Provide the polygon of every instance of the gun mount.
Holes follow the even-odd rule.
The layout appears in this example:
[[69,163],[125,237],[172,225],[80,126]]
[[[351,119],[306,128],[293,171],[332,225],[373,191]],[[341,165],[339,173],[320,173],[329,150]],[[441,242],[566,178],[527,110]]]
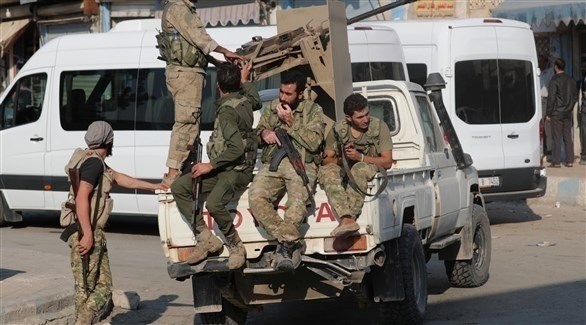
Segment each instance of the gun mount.
[[342,105],[343,101],[352,91],[352,78],[346,26],[356,22],[416,0],[400,0],[378,8],[349,19],[345,15],[345,4],[340,1],[328,0],[328,5],[277,11],[278,30],[279,34],[270,38],[255,37],[235,52],[253,62],[253,81],[261,80],[291,69],[299,69],[308,76],[308,85],[312,91],[311,95],[314,100],[319,103],[330,118],[334,119],[343,117],[342,108],[335,109],[335,105]]

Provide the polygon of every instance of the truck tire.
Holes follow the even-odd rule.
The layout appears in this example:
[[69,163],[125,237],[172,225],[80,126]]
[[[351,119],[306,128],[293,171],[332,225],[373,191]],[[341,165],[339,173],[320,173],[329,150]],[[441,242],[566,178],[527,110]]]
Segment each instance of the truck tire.
[[489,278],[489,269],[491,257],[491,236],[490,225],[488,217],[484,207],[474,203],[472,214],[473,230],[473,244],[472,242],[473,256],[471,260],[448,260],[444,261],[447,275],[451,284],[456,287],[467,288],[479,287],[486,283]]
[[399,240],[399,259],[405,294],[405,299],[402,301],[380,303],[380,308],[381,320],[383,324],[420,324],[423,322],[427,305],[427,275],[425,257],[423,247],[418,233],[415,227],[409,224],[404,224]]
[[201,319],[201,323],[205,325],[234,325],[245,324],[246,322],[248,312],[235,306],[224,298],[222,298],[222,311],[214,313],[203,313],[199,314]]

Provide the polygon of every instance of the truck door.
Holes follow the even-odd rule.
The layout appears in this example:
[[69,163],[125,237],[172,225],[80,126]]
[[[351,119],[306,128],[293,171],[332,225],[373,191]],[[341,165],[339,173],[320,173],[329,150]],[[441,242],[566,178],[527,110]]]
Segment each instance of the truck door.
[[[440,227],[447,230],[452,229],[455,225],[460,207],[461,196],[458,180],[456,175],[457,169],[456,163],[451,151],[442,139],[440,130],[438,128],[438,123],[434,121],[434,114],[426,96],[420,95],[416,95],[416,103],[422,122],[424,141],[430,158],[430,162],[434,168],[432,179],[436,187],[436,194],[438,197],[439,209],[436,213],[436,217],[441,216],[440,223]],[[435,231],[442,232],[439,228]]]
[[11,208],[27,209],[44,208],[45,204],[43,182],[43,177],[45,173],[45,156],[47,148],[47,104],[49,95],[46,89],[48,77],[48,71],[38,71],[19,78],[8,91],[0,106],[0,148],[1,153],[0,168],[1,188]]

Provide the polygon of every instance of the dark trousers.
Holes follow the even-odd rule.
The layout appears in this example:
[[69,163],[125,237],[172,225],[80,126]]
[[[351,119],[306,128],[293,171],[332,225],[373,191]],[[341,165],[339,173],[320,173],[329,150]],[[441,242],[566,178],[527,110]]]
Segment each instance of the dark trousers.
[[583,113],[579,113],[578,116],[578,122],[580,126],[580,160],[586,161],[586,112]]
[[[227,206],[234,197],[237,192],[244,191],[250,182],[252,177],[251,173],[230,170],[217,173],[211,173],[202,177],[201,193],[201,197],[206,199],[206,208],[213,218],[224,235],[228,236],[233,234],[235,230],[232,217]],[[190,217],[193,212],[193,194],[191,173],[182,176],[173,182],[171,189],[179,211],[186,217]],[[195,217],[195,225],[196,229],[205,225],[202,213]]]
[[566,160],[565,158],[567,164],[573,163],[574,159],[574,152],[572,134],[572,117],[567,117],[562,118],[553,116],[551,119],[552,131],[553,148],[552,149],[552,164],[560,164],[561,158],[562,140],[565,147],[565,152]]

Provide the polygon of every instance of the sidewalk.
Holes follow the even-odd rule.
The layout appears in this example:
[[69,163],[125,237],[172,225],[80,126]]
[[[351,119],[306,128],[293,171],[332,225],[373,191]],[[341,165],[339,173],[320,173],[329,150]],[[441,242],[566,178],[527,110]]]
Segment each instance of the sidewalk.
[[[49,321],[66,324],[73,319],[73,284],[67,255],[60,255],[36,251],[32,257],[29,250],[11,249],[13,250],[1,250],[0,279],[0,324],[44,324]],[[571,168],[547,168],[548,184],[546,195],[541,198],[527,200],[529,204],[549,204],[553,205],[558,201],[562,208],[569,206],[586,206],[586,166],[576,164]],[[51,266],[39,266],[36,261],[50,259],[56,262]],[[68,249],[65,244],[64,249]]]
[[561,208],[565,205],[586,207],[586,166],[581,165],[576,162],[573,167],[569,168],[562,165],[562,168],[546,168],[548,180],[546,195],[543,197],[535,199],[529,199],[527,203],[534,204],[549,204],[554,205],[559,201]]
[[[35,251],[32,255],[30,249],[3,249],[1,253],[0,276],[0,324],[45,324],[47,320],[51,320],[66,317],[74,313],[73,300],[74,289],[68,257],[61,255]],[[48,265],[39,265],[39,260],[51,260],[55,262]]]

